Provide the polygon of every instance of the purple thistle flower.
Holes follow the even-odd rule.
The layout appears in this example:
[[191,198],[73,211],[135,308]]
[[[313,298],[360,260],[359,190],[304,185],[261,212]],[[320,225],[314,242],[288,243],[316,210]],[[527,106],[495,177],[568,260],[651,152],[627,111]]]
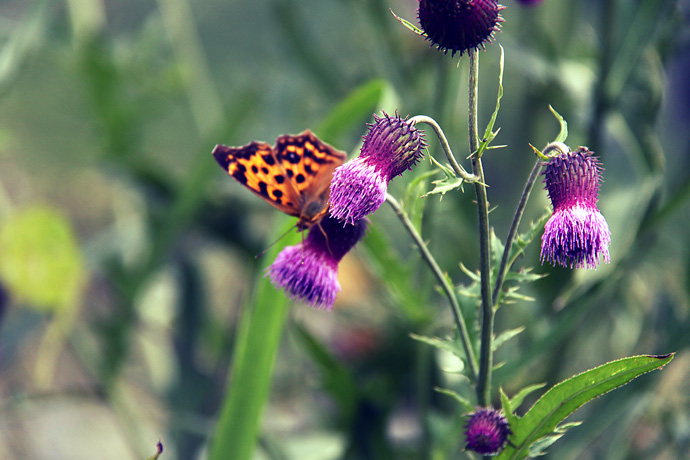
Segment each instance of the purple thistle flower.
[[466,449],[476,452],[483,455],[496,455],[503,449],[511,432],[508,422],[501,412],[492,408],[478,408],[470,417],[465,427]]
[[302,243],[284,248],[278,255],[273,263],[267,270],[267,274],[276,288],[284,288],[289,297],[295,300],[300,300],[316,308],[331,309],[341,288],[337,278],[338,264],[344,256],[364,235],[366,228],[365,222],[361,220],[352,225],[346,225],[327,215],[319,223],[311,228],[307,237]]
[[500,30],[500,24],[503,20],[499,13],[505,7],[492,0],[420,0],[418,12],[418,19],[429,41],[445,54],[450,50],[453,56],[458,52],[462,57],[463,53],[472,49],[484,48],[486,42],[491,43],[495,31]]
[[602,167],[597,157],[585,147],[580,147],[574,151],[564,147],[555,149],[558,153],[548,161],[544,174],[546,187],[554,209],[553,213],[545,226],[545,231],[542,237],[541,262],[548,261],[555,265],[572,268],[597,268],[601,257],[605,263],[610,262],[609,248],[610,234],[607,222],[596,206]]
[[375,123],[369,125],[369,131],[365,137],[359,156],[336,168],[330,187],[330,212],[333,217],[351,224],[376,211],[385,200],[388,183],[395,177],[416,165],[423,155],[423,150],[426,146],[422,130],[417,130],[414,123],[400,117],[397,113],[391,117],[384,112],[384,117],[374,116]]

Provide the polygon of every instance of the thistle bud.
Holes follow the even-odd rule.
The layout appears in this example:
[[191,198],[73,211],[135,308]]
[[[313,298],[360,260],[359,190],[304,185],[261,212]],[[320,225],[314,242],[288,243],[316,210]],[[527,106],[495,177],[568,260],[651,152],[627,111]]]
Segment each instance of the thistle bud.
[[478,408],[470,417],[465,427],[466,449],[476,452],[482,455],[496,455],[504,448],[511,433],[507,420],[502,413],[492,408]]

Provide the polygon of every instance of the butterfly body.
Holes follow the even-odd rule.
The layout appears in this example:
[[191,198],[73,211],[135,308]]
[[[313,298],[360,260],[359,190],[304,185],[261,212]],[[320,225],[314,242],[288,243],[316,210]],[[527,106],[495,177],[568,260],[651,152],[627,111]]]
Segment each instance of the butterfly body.
[[299,231],[309,228],[316,223],[328,212],[329,190],[334,170],[345,162],[346,154],[321,141],[311,131],[307,130],[297,136],[285,135],[278,137],[274,148],[264,142],[254,142],[242,147],[229,147],[218,144],[213,151],[214,158],[227,173],[248,189],[278,209],[289,215],[298,217],[297,227]]

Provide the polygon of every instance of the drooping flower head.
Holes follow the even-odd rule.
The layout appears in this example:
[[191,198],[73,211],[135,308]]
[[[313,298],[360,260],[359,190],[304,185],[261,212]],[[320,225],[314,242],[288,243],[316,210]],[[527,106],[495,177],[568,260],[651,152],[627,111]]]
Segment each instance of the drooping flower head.
[[364,235],[366,228],[366,223],[362,220],[356,222],[352,225],[344,225],[327,214],[319,223],[311,228],[305,240],[300,244],[284,248],[278,255],[272,265],[268,268],[267,273],[276,288],[283,288],[292,299],[300,300],[316,308],[331,309],[341,288],[337,278],[338,264],[344,256]]
[[402,118],[396,113],[393,117],[384,113],[382,117],[374,116],[374,123],[369,125],[369,131],[365,137],[359,156],[339,167],[334,172],[330,190],[330,212],[333,217],[351,224],[378,209],[384,201],[389,181],[411,168],[421,159],[426,145],[423,132],[417,129],[414,123],[406,118]]
[[465,427],[466,449],[476,452],[482,455],[496,455],[503,449],[506,444],[511,431],[508,422],[503,414],[499,411],[492,408],[478,408],[470,417]]
[[453,56],[458,52],[462,57],[463,53],[476,48],[484,48],[485,44],[491,42],[495,31],[499,30],[500,24],[503,20],[499,13],[505,7],[492,0],[419,0],[418,18],[428,40],[440,50],[446,53],[450,50]]
[[544,172],[544,182],[553,206],[553,214],[546,224],[544,233],[542,237],[541,262],[548,261],[555,265],[572,268],[597,268],[601,257],[607,264],[610,260],[609,250],[610,234],[608,224],[596,205],[602,168],[598,158],[584,146],[573,151],[563,144],[554,142],[551,149],[556,153],[549,159]]

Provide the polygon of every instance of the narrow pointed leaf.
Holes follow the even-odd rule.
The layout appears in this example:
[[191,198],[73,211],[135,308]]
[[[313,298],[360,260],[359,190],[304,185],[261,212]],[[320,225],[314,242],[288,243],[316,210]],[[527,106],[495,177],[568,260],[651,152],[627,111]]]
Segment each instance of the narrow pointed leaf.
[[462,364],[466,360],[466,355],[462,346],[459,342],[455,341],[431,337],[414,334],[410,334],[411,338],[418,341],[435,347],[442,350],[449,352],[461,360]]
[[398,16],[391,10],[390,9],[391,14],[400,22],[406,27],[412,31],[416,34],[421,36],[425,36],[425,32],[421,29],[419,28],[411,22],[403,18]]
[[464,411],[470,413],[475,410],[475,406],[466,398],[462,396],[456,392],[452,390],[437,387],[433,389],[436,390],[435,391],[449,396],[456,400],[463,408]]
[[511,398],[510,399],[510,409],[512,413],[519,408],[522,403],[527,396],[535,391],[540,389],[544,387],[547,383],[539,383],[537,384],[530,385],[522,389]]
[[484,139],[480,140],[479,147],[477,153],[477,157],[481,157],[485,150],[489,147],[489,143],[496,137],[500,128],[494,132],[493,129],[500,107],[500,102],[503,96],[503,87],[502,83],[503,79],[504,61],[504,48],[499,46],[501,50],[501,55],[499,65],[499,78],[498,91],[495,109],[486,128],[484,135]]
[[496,350],[502,345],[509,340],[524,331],[525,327],[521,326],[517,328],[504,331],[495,338],[494,339],[492,345],[492,350]]
[[555,142],[564,142],[567,138],[568,134],[568,130],[567,123],[561,115],[549,104],[549,109],[559,122],[560,126],[560,131],[558,135],[555,140]]
[[520,460],[526,458],[530,453],[530,447],[543,438],[556,434],[559,423],[579,407],[595,398],[623,385],[643,374],[662,367],[673,359],[674,354],[658,356],[643,355],[617,360],[582,373],[564,381],[554,386],[542,396],[522,418],[514,419],[510,427],[513,433],[510,438],[510,443],[502,453],[496,458],[500,460]]
[[456,176],[454,171],[449,166],[439,163],[436,159],[431,156],[429,157],[433,164],[437,166],[445,175],[445,179],[437,180],[431,182],[434,184],[435,188],[423,195],[424,198],[433,194],[440,194],[443,196],[444,194],[457,188],[461,189],[464,182],[462,178]]

